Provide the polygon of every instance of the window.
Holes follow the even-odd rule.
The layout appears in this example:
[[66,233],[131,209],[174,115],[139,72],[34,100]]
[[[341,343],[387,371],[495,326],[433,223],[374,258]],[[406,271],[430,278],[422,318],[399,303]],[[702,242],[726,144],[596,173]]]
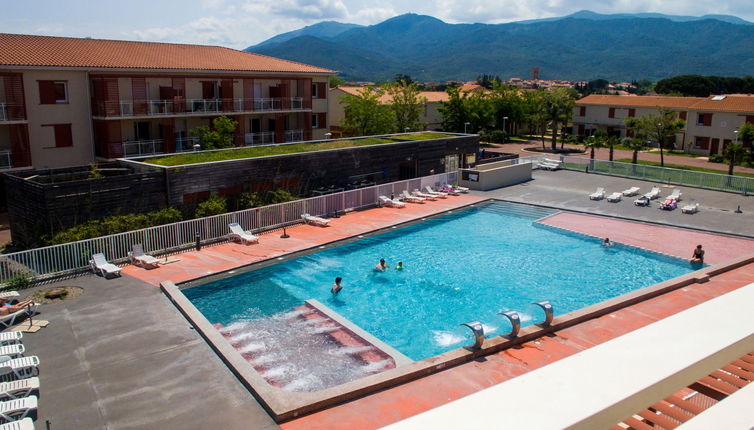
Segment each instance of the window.
[[312,114],[311,122],[312,124],[312,128],[314,129],[319,128],[318,118],[319,118],[317,114]]
[[46,146],[48,148],[57,147],[55,148],[64,147],[69,147],[73,146],[72,137],[71,124],[47,124],[42,127],[53,127],[54,141],[54,146]]
[[316,83],[312,83],[311,94],[312,92],[312,98],[319,98],[318,91],[318,86]]
[[579,116],[584,117],[586,113],[586,107],[584,106],[580,106],[579,109]]
[[698,116],[697,122],[696,126],[711,126],[712,120],[712,114],[708,113],[699,113]]
[[67,82],[65,81],[50,81],[46,80],[44,81],[38,81],[40,97],[40,104],[63,104],[68,103]]
[[610,107],[608,113],[608,118],[615,118],[615,109],[614,107]]
[[694,142],[694,148],[697,149],[703,149],[705,150],[709,148],[709,144],[710,138],[708,137],[702,137],[696,136]]
[[316,98],[323,99],[327,97],[327,83],[312,83],[312,98]]
[[314,113],[316,114],[312,114],[312,127],[313,129],[320,128],[326,128],[327,126],[327,122],[326,113]]

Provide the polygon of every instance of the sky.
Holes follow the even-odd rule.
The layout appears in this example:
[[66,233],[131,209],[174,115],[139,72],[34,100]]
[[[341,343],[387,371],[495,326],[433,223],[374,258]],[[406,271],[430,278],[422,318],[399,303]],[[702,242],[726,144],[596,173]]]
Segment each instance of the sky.
[[623,13],[654,12],[677,15],[701,16],[707,14],[729,14],[754,22],[754,11],[749,0],[592,0],[588,2],[573,0],[294,0],[129,0],[120,2],[83,0],[4,0],[0,19],[0,32],[60,36],[216,45],[240,49],[256,44],[278,34],[327,20],[368,25],[405,13],[415,13],[433,16],[449,23],[499,23],[567,15],[585,9],[600,13]]

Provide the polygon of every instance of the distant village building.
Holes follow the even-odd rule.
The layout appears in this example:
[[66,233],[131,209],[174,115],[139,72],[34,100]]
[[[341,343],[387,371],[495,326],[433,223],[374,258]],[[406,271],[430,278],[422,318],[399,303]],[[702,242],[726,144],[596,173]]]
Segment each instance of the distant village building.
[[[754,123],[754,95],[721,95],[704,98],[696,97],[638,96],[602,95],[590,95],[576,102],[573,114],[573,134],[590,135],[599,129],[605,130],[609,135],[619,137],[632,137],[632,132],[625,127],[625,119],[631,117],[640,117],[646,115],[657,115],[657,107],[663,107],[677,112],[680,119],[686,120],[686,126],[676,137],[676,147],[685,149],[692,153],[703,155],[721,154],[725,146],[737,139],[735,131],[746,122]],[[747,148],[751,148],[751,142],[740,142],[745,144]]]

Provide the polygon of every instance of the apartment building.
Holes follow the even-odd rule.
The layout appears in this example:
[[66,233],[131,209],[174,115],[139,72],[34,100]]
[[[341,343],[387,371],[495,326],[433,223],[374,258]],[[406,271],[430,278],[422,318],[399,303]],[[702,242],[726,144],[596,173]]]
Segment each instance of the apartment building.
[[[573,114],[573,134],[589,135],[598,129],[605,129],[609,135],[620,137],[631,136],[631,131],[623,124],[626,118],[657,114],[657,108],[662,107],[678,112],[678,117],[686,121],[686,126],[676,137],[676,148],[684,147],[689,152],[700,155],[709,155],[720,154],[726,145],[737,140],[736,131],[745,122],[754,123],[754,95],[719,95],[707,97],[628,96],[610,95],[590,95],[576,102]],[[742,142],[747,148],[751,148],[751,142]]]
[[276,143],[325,138],[328,127],[328,79],[335,71],[299,63],[216,46],[209,46],[4,34],[0,34],[0,169],[32,167],[40,169],[81,165],[100,160],[193,150],[198,138],[191,136],[191,130],[201,126],[210,126],[214,118],[225,115],[238,122],[234,142],[236,146]]
[[[439,110],[443,101],[448,101],[449,99],[447,92],[441,91],[421,91],[418,95],[418,97],[427,99],[423,106],[422,116],[420,120],[423,130],[442,130],[442,115]],[[332,134],[337,137],[342,135],[342,121],[345,117],[344,105],[342,102],[344,95],[351,95],[358,96],[365,87],[353,86],[340,86],[330,89],[330,94],[328,98],[331,129]],[[393,101],[390,95],[375,88],[374,91],[380,91],[380,97],[379,99],[382,104],[389,104]]]

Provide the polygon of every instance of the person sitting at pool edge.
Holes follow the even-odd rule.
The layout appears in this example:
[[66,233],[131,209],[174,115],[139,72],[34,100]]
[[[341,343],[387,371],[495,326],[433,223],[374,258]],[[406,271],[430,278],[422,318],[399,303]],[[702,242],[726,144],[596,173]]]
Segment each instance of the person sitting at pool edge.
[[341,284],[342,278],[340,277],[335,277],[335,282],[331,289],[331,293],[334,295],[338,295],[338,293],[342,290],[342,286]]
[[4,304],[0,309],[0,316],[5,316],[17,312],[21,310],[25,307],[33,303],[33,301],[29,299],[19,303],[15,304]]
[[700,244],[695,248],[692,255],[692,259],[689,261],[692,263],[702,264],[704,259],[704,255],[705,251],[702,249],[702,245]]
[[382,258],[379,263],[375,266],[374,270],[377,271],[384,271],[388,268],[384,258]]
[[402,270],[403,268],[403,264],[402,262],[398,262],[397,267],[396,265],[396,270]]
[[609,247],[613,245],[609,238],[605,238],[603,242],[603,246],[605,247]]

